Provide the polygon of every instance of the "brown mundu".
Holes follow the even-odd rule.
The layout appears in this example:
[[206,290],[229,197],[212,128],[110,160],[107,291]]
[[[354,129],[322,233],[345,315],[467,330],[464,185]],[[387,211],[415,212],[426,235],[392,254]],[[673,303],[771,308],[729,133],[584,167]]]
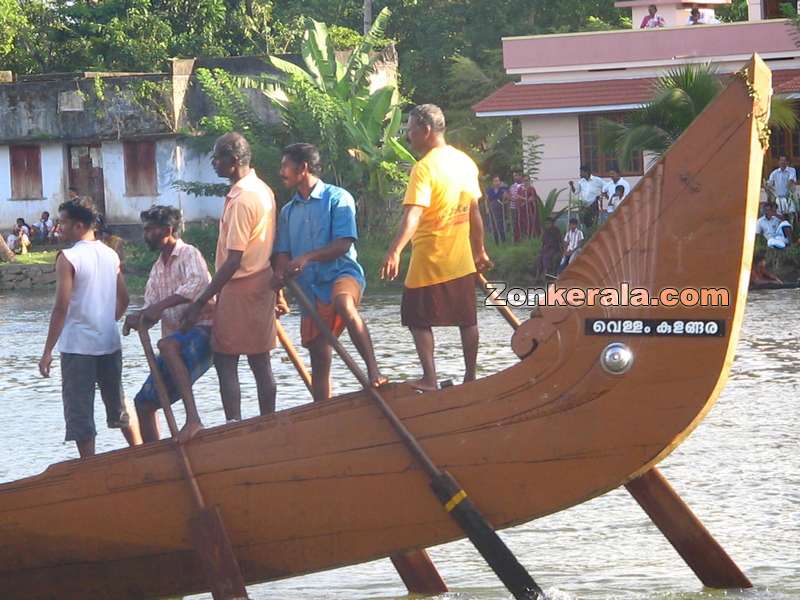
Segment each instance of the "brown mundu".
[[[509,527],[579,504],[621,486],[649,470],[673,451],[701,421],[721,392],[730,369],[744,313],[763,158],[762,139],[771,90],[770,70],[756,58],[743,77],[736,78],[649,172],[562,274],[562,286],[616,286],[623,281],[657,290],[663,287],[716,287],[730,290],[730,304],[716,307],[544,307],[515,333],[513,347],[524,357],[517,365],[471,383],[417,396],[407,385],[387,385],[380,393],[436,464],[452,473],[496,529]],[[186,447],[207,504],[219,506],[246,582],[260,582],[362,562],[458,539],[463,533],[428,491],[426,479],[371,398],[360,392],[199,433]],[[191,506],[173,448],[162,442],[53,466],[41,475],[0,486],[0,586],[6,599],[45,600],[58,588],[59,600],[128,599],[188,594],[204,590],[204,578],[186,535]],[[718,320],[724,324],[721,336],[586,335],[586,319]],[[608,375],[598,363],[602,352],[610,342],[625,342],[636,356],[632,368],[623,375]]]

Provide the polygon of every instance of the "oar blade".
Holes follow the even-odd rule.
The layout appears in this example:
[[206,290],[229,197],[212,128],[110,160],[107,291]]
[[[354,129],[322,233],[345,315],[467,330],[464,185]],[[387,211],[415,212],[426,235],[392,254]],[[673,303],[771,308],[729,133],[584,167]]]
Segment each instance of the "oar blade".
[[231,543],[224,526],[218,508],[214,506],[197,511],[189,520],[189,528],[190,540],[201,563],[212,593],[214,600],[248,600],[248,596]]
[[449,592],[448,588],[425,549],[410,552],[391,556],[391,560],[407,589],[411,594],[432,595],[437,595]]

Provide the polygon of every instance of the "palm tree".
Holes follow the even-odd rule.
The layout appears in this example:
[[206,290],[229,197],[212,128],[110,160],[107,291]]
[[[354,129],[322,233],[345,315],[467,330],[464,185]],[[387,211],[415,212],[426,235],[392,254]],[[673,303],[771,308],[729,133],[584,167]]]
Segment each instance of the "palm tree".
[[[656,82],[652,99],[639,110],[633,112],[622,122],[603,120],[600,124],[600,141],[602,150],[615,154],[623,166],[630,167],[635,157],[642,152],[660,157],[710,103],[725,86],[725,79],[720,76],[715,67],[709,64],[685,65],[671,69]],[[793,101],[773,95],[769,123],[772,128],[795,129],[798,123]]]

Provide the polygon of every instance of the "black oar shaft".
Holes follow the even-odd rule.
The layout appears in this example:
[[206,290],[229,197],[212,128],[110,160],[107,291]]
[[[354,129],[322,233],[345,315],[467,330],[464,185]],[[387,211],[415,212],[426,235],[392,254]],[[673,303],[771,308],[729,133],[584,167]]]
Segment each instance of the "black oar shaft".
[[519,600],[534,600],[544,595],[541,589],[470,500],[466,493],[450,474],[439,469],[371,383],[369,379],[324,321],[296,282],[289,278],[287,285],[305,311],[311,317],[321,334],[342,359],[370,397],[374,400],[401,439],[408,450],[429,476],[432,489],[446,510],[453,518],[506,587]]

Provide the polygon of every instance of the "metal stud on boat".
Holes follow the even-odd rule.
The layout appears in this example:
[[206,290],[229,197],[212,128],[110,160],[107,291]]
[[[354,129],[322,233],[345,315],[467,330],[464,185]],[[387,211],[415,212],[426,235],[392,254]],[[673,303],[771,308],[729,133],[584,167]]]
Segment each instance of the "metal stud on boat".
[[626,344],[618,342],[613,342],[606,346],[602,352],[600,358],[600,364],[604,371],[613,375],[620,375],[625,373],[632,367],[634,360],[634,356],[633,352]]

